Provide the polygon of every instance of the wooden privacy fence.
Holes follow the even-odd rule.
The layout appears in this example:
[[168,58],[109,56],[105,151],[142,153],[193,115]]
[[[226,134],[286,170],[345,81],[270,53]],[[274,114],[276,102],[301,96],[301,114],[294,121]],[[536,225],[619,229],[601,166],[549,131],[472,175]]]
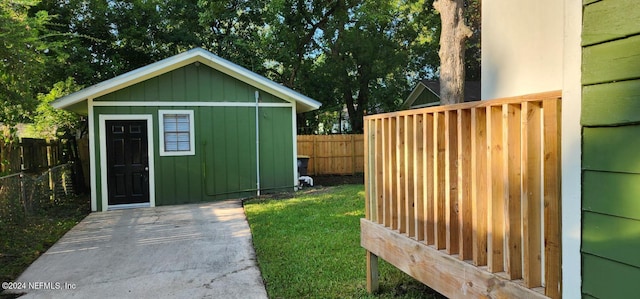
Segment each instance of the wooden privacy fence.
[[308,168],[308,175],[315,175],[340,174],[340,175],[362,173],[364,172],[364,138],[361,133],[356,135],[297,135],[297,141],[298,155],[305,155],[310,157]]
[[50,140],[26,138],[21,138],[19,143],[7,144],[0,140],[0,174],[5,174],[16,173],[22,171],[35,171],[61,164],[63,159],[63,144],[56,140]]
[[365,149],[366,218],[361,221],[361,244],[367,250],[368,290],[377,289],[377,256],[381,257],[443,294],[451,298],[484,297],[527,298],[544,297],[559,298],[561,293],[560,154],[560,91],[521,97],[452,105],[369,116],[365,118]]

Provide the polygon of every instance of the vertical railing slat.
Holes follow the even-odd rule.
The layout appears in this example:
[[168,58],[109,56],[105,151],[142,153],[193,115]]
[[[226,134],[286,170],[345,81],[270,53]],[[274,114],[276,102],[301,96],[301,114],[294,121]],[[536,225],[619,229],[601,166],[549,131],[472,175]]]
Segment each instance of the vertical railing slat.
[[393,179],[393,156],[392,149],[394,141],[392,137],[392,119],[388,118],[385,118],[384,130],[386,131],[385,138],[386,136],[384,147],[385,156],[384,157],[384,171],[386,176],[385,179],[385,192],[384,209],[385,213],[384,220],[384,225],[387,227],[391,227],[392,220],[391,216],[393,209],[392,209]]
[[406,209],[405,207],[406,203],[405,182],[406,178],[405,160],[405,148],[406,144],[405,137],[405,124],[404,120],[406,117],[398,115],[397,120],[396,135],[397,133],[396,161],[397,177],[396,175],[397,183],[397,191],[396,195],[397,197],[396,210],[398,214],[397,227],[400,233],[406,233]]
[[414,228],[417,241],[425,241],[426,216],[424,190],[423,186],[425,182],[424,167],[424,114],[416,114],[414,118],[414,126],[415,130],[414,135],[415,141],[413,145],[413,151],[415,154],[413,160],[414,169],[413,178],[413,182],[415,202],[415,217]]
[[414,186],[414,142],[414,115],[408,115],[404,117],[404,153],[403,157],[404,161],[404,180],[405,186],[404,184],[405,193],[404,191],[405,200],[404,202],[405,218],[404,224],[406,228],[406,232],[409,237],[417,239],[415,235],[415,215],[414,210],[415,206],[414,199],[415,201]]
[[424,165],[426,174],[425,179],[425,187],[426,213],[426,244],[431,245],[435,244],[435,224],[436,218],[435,213],[436,207],[435,192],[435,172],[434,163],[437,150],[434,142],[435,138],[434,117],[434,113],[427,113],[425,116],[425,133],[424,137],[425,147],[425,158]]
[[459,251],[459,240],[458,235],[459,231],[458,214],[458,204],[457,200],[458,192],[457,179],[458,181],[457,170],[457,111],[446,111],[445,114],[445,203],[447,231],[446,238],[448,254],[457,254]]
[[457,136],[457,141],[458,193],[457,197],[458,205],[459,239],[460,250],[459,254],[460,260],[471,260],[473,256],[472,235],[472,214],[470,190],[471,190],[471,176],[470,172],[471,168],[471,114],[470,110],[467,109],[458,111],[457,120],[457,125],[458,129]]
[[506,194],[505,199],[505,210],[506,214],[505,231],[506,255],[506,268],[507,276],[511,279],[518,279],[522,277],[522,255],[521,196],[521,148],[520,144],[521,140],[521,127],[520,104],[508,104],[503,106],[503,133],[504,155],[505,170],[508,178],[505,190]]
[[487,185],[488,193],[488,241],[487,245],[488,251],[488,270],[493,273],[504,271],[504,245],[503,241],[504,237],[504,189],[505,181],[503,165],[502,122],[502,106],[494,106],[492,107],[487,107],[487,137],[488,145],[490,149],[487,153],[487,177],[489,181]]
[[523,263],[523,277],[526,286],[530,288],[541,286],[541,214],[542,192],[541,177],[542,173],[541,156],[542,155],[541,146],[542,142],[541,137],[541,104],[534,102],[525,102],[522,106],[522,121],[523,125],[522,136],[522,158],[523,176],[522,180],[523,206],[523,253],[524,258]]
[[[371,182],[372,176],[369,172],[371,160],[371,156],[365,158],[365,164],[364,166],[365,170],[364,174],[365,188],[365,218],[374,221],[371,208],[373,206],[370,202],[376,198],[371,193],[375,186],[371,186]],[[369,128],[371,121],[365,120],[363,125],[364,141],[364,146],[367,151],[372,150],[368,147],[371,143],[370,139],[375,138],[375,135],[369,135]]]
[[471,198],[473,221],[473,261],[476,266],[487,266],[487,211],[488,207],[487,202],[488,195],[487,184],[487,131],[487,116],[485,108],[471,109],[472,127],[473,132],[471,136],[472,148],[471,179],[472,183]]
[[561,235],[561,218],[560,189],[561,183],[560,178],[560,105],[560,101],[550,100],[543,100],[544,127],[544,225],[545,247],[545,288],[546,296],[553,298],[559,298],[561,295]]
[[446,239],[447,231],[445,215],[445,198],[448,191],[445,188],[445,158],[446,160],[445,153],[446,149],[445,144],[445,112],[439,112],[434,115],[434,161],[433,165],[434,171],[434,216],[435,244],[436,249],[442,249],[446,248]]
[[[379,198],[380,212],[379,223],[383,225],[386,223],[385,218],[387,214],[386,211],[386,207],[385,203],[387,199],[387,178],[388,174],[386,170],[386,146],[387,142],[386,139],[388,138],[386,132],[386,118],[377,119],[377,126],[376,130],[380,132],[379,134],[381,135],[378,139],[379,142],[378,147],[376,154],[376,161],[378,165],[377,172],[378,170],[378,176],[379,192],[378,194]],[[365,155],[369,155],[371,153],[365,153]]]
[[382,119],[375,119],[375,133],[377,136],[375,144],[374,153],[375,172],[376,177],[374,180],[376,189],[375,192],[376,196],[377,214],[378,223],[382,224],[383,222],[384,213],[383,211],[384,207],[383,203],[384,197],[384,178],[383,165],[384,161],[383,157],[383,140],[384,134],[382,134]]
[[390,120],[390,126],[389,130],[390,140],[389,148],[390,154],[390,159],[389,161],[391,173],[390,180],[390,200],[389,204],[390,216],[390,227],[395,230],[399,229],[398,228],[398,224],[399,212],[397,207],[398,199],[397,194],[399,189],[398,186],[398,181],[397,179],[399,175],[398,171],[397,150],[397,145],[399,141],[397,133],[397,118],[393,116]]

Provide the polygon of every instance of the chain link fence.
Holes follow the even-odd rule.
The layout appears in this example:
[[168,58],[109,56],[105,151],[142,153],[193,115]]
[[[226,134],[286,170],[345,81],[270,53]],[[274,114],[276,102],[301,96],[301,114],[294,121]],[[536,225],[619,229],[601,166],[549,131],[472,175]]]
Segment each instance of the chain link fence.
[[0,222],[18,222],[23,220],[28,216],[45,211],[49,208],[57,205],[61,205],[75,196],[73,183],[74,167],[74,163],[68,163],[52,167],[43,172],[38,173],[22,172],[0,177]]

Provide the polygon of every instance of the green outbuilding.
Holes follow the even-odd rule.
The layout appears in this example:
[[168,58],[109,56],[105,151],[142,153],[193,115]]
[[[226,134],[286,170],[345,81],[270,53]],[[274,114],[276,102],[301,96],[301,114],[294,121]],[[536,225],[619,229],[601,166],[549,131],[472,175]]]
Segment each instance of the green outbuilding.
[[90,164],[91,207],[94,212],[120,208],[145,207],[202,202],[250,196],[274,190],[293,190],[298,187],[296,155],[296,114],[320,108],[321,103],[200,48],[196,48],[110,79],[61,98],[52,103],[52,107],[70,110],[88,116]]

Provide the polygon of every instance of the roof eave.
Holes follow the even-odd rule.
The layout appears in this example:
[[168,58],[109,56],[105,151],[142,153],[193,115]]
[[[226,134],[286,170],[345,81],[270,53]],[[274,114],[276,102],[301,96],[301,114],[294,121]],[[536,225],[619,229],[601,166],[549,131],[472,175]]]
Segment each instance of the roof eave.
[[197,60],[198,53],[195,49],[156,62],[93,85],[79,91],[58,99],[50,104],[55,108],[62,109],[79,102],[92,98],[96,98],[104,95],[127,87],[191,63]]
[[305,112],[318,109],[322,104],[293,90],[278,84],[245,68],[217,56],[201,48],[196,48],[189,51],[173,56],[134,70],[86,88],[77,92],[58,99],[51,103],[54,108],[62,109],[83,101],[99,97],[171,71],[178,68],[195,62],[199,62],[205,64],[234,78],[256,87],[257,88],[274,94],[285,100],[296,104],[296,109],[297,113]]
[[240,66],[236,65],[229,61],[221,58],[207,51],[199,49],[203,51],[203,55],[208,59],[203,59],[202,63],[206,64],[211,67],[232,77],[251,85],[257,88],[278,96],[285,100],[296,104],[296,109],[297,113],[307,112],[318,109],[322,104],[285,86],[281,85],[258,74]]

